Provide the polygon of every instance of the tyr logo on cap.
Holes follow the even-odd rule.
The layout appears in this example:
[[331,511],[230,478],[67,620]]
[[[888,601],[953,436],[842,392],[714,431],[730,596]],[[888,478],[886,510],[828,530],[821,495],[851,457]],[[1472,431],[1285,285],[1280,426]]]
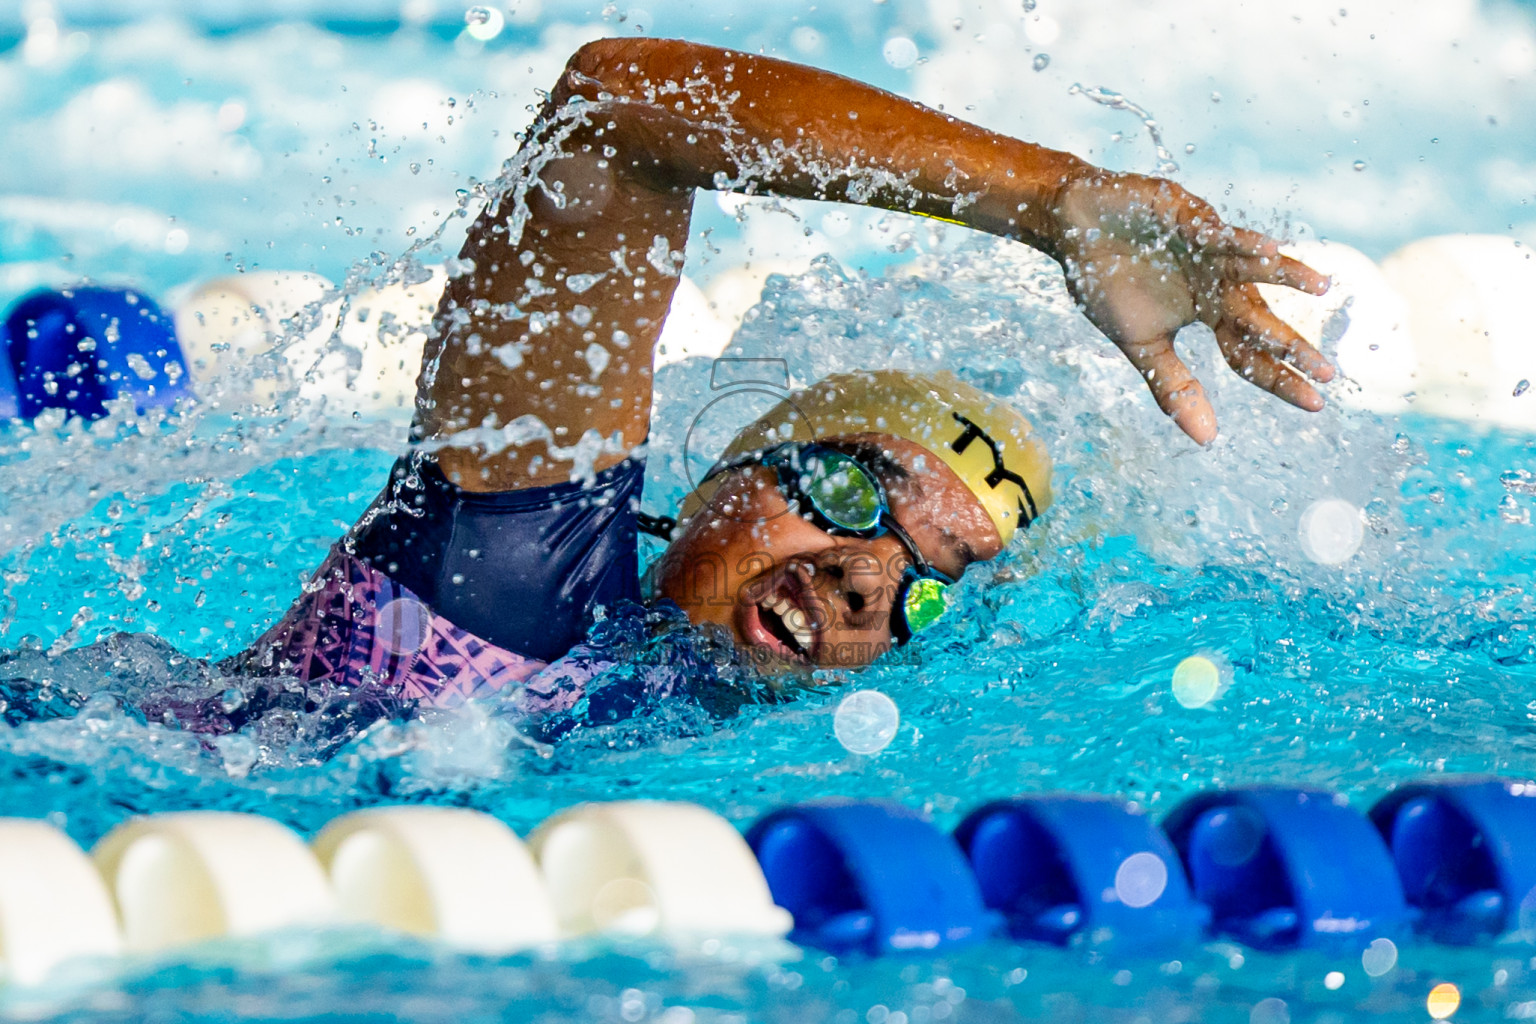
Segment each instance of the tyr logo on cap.
[[1038,515],[1036,504],[1027,484],[1022,477],[1007,468],[1004,463],[1000,447],[994,439],[975,423],[958,412],[951,412],[954,419],[964,426],[964,430],[951,444],[952,451],[962,455],[975,440],[981,440],[990,452],[993,466],[983,479],[989,488],[995,489],[1005,481],[1016,485],[1022,494],[1018,507],[1022,526],[1027,527]]

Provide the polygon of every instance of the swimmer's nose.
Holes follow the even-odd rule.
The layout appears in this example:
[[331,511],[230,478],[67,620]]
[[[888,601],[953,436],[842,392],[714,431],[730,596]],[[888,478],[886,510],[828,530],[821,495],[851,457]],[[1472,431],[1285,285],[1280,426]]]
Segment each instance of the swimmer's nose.
[[813,567],[814,580],[808,581],[827,615],[818,628],[868,631],[889,624],[893,588],[889,584],[882,562],[874,553],[851,547],[839,547],[818,554]]

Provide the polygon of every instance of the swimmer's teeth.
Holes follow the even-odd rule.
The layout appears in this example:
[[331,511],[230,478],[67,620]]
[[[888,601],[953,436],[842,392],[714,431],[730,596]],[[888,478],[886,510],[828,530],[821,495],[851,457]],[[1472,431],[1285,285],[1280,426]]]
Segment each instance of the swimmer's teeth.
[[794,636],[803,652],[809,652],[814,642],[814,634],[806,614],[803,610],[797,607],[792,606],[786,611],[780,613],[784,623]]

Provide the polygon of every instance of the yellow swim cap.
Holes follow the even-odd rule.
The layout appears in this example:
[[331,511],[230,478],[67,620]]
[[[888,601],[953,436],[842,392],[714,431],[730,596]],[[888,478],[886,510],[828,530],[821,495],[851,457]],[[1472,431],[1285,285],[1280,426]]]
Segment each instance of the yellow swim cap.
[[1052,501],[1050,457],[1028,421],[1012,407],[946,372],[924,373],[884,370],[833,375],[791,394],[738,434],[722,457],[727,460],[790,441],[807,441],[855,434],[880,433],[908,440],[939,458],[967,485],[991,518],[1003,544],[1043,513]]

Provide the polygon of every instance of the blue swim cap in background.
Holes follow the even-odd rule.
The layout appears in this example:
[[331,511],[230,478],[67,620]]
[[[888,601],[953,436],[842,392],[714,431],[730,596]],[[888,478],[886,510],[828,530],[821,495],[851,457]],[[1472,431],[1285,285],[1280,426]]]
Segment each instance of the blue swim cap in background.
[[0,370],[0,415],[32,419],[44,410],[56,408],[87,419],[106,415],[106,402],[132,396],[137,412],[171,407],[179,400],[193,397],[185,360],[174,331],[173,318],[146,295],[131,289],[93,287],[35,291],[14,305],[3,324],[4,368]]

